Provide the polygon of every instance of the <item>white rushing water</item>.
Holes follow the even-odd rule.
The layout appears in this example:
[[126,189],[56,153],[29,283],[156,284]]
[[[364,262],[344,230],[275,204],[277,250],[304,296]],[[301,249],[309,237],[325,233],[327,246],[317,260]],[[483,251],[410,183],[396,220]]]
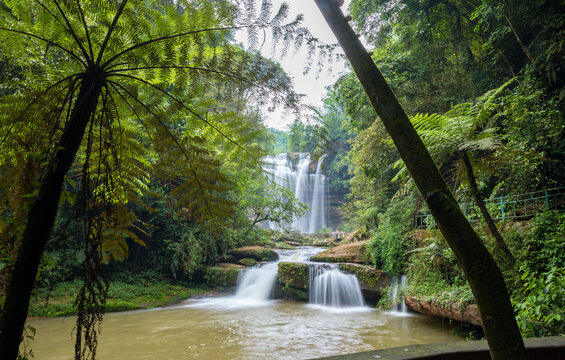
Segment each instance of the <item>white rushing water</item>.
[[405,274],[400,276],[395,276],[392,280],[390,297],[392,304],[391,313],[398,315],[409,315],[407,307],[402,296],[399,296],[399,291],[401,292],[406,286],[407,282]]
[[[365,302],[357,279],[354,275],[342,273],[335,264],[329,264],[309,263],[309,304],[335,308],[350,308],[365,307]],[[279,252],[279,260],[245,270],[240,274],[234,300],[239,304],[256,305],[267,302],[274,298],[274,290],[277,278],[278,263],[282,261],[287,262],[307,262],[311,256],[320,251],[320,249],[304,249],[283,251]]]
[[365,302],[357,279],[354,275],[342,273],[335,264],[325,264],[321,265],[311,264],[309,278],[309,303],[313,304],[340,308],[347,307],[365,307]]
[[255,267],[241,272],[238,281],[236,293],[235,297],[238,299],[246,299],[255,302],[265,301],[273,298],[274,292],[274,287],[276,280],[278,269],[278,261],[265,264],[259,267]]
[[302,248],[295,250],[283,250],[278,252],[279,256],[279,261],[271,262],[247,269],[241,272],[238,280],[235,297],[237,301],[245,302],[251,305],[265,302],[274,298],[274,290],[277,278],[278,268],[278,263],[282,261],[285,262],[302,262],[306,261],[313,255],[322,250],[318,248]]
[[[265,170],[270,173],[277,184],[292,190],[296,198],[300,201],[308,205],[309,209],[305,216],[300,218],[296,218],[287,226],[303,233],[313,233],[317,230],[326,226],[327,222],[326,200],[327,192],[326,176],[322,173],[322,168],[323,158],[317,162],[315,172],[311,172],[312,162],[307,153],[299,153],[297,160],[294,165],[287,153],[283,153],[273,156],[268,156],[264,158],[265,166]],[[274,228],[274,224],[269,224],[270,228]]]

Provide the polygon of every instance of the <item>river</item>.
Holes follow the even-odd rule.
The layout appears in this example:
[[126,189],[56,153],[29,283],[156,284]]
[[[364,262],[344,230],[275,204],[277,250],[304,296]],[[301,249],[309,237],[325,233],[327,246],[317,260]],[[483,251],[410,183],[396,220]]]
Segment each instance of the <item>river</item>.
[[[450,333],[452,326],[439,319],[419,315],[397,316],[369,308],[337,309],[288,301],[272,300],[260,303],[250,303],[231,297],[188,300],[176,306],[158,309],[106,314],[104,320],[97,353],[97,360],[149,359],[155,360],[208,359],[212,360],[235,359],[305,359],[422,343],[463,341],[463,339]],[[73,359],[74,339],[72,335],[75,317],[33,319],[27,323],[36,328],[37,333],[31,347],[37,360],[54,360]]]

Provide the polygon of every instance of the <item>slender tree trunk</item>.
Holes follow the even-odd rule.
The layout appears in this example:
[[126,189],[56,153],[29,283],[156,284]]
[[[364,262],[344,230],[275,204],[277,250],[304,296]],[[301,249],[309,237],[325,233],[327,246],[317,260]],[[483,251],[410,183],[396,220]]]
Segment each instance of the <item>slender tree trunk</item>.
[[462,151],[461,155],[466,171],[469,183],[471,194],[476,204],[479,208],[483,218],[495,240],[496,247],[501,251],[513,267],[515,263],[515,259],[509,249],[497,228],[495,223],[487,209],[483,200],[479,193],[473,169],[467,151]]
[[28,213],[26,226],[12,271],[11,279],[8,284],[5,303],[0,318],[0,360],[16,360],[28,311],[29,303],[36,276],[44,250],[51,233],[57,211],[65,175],[72,164],[82,141],[88,122],[96,108],[101,89],[101,85],[95,73],[90,73],[83,78],[77,99],[68,123],[57,145],[57,149],[44,174],[41,181],[38,196],[34,201]]
[[483,325],[489,346],[491,355],[493,360],[529,359],[519,331],[503,277],[492,257],[463,214],[430,155],[386,81],[349,25],[338,5],[338,0],[314,0],[318,6],[343,49],[377,113],[388,131],[439,227],[462,267],[478,304]]

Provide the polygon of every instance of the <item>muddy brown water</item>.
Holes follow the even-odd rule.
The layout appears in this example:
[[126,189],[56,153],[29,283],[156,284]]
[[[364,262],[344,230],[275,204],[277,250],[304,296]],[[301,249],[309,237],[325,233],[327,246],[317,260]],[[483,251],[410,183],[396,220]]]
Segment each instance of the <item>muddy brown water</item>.
[[[440,319],[420,315],[402,316],[394,315],[368,308],[340,309],[328,308],[287,301],[246,302],[233,298],[214,298],[210,299],[188,300],[176,306],[159,309],[107,314],[104,319],[97,352],[97,360],[148,359],[157,360],[208,359],[214,360],[233,359],[305,359],[415,344],[464,341],[452,333],[453,326]],[[75,317],[32,319],[27,323],[37,329],[35,340],[31,345],[36,359],[43,360],[73,359],[74,340],[73,333]]]

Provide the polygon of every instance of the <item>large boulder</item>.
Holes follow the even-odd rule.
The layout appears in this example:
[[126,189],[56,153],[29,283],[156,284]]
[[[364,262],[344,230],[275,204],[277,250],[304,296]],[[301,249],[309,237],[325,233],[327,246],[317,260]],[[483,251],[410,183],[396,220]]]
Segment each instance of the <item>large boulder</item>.
[[343,239],[343,243],[348,243],[353,242],[364,241],[369,239],[369,235],[365,227],[356,230],[350,233]]
[[288,262],[280,262],[278,265],[278,281],[279,287],[276,292],[283,298],[302,301],[308,301],[309,297],[308,291],[308,287],[309,265],[304,263]]
[[386,292],[391,283],[391,278],[387,275],[385,271],[377,269],[371,266],[352,263],[340,263],[339,268],[342,272],[352,274],[356,276],[359,282],[360,287],[366,302],[376,304]]
[[482,324],[477,305],[475,304],[465,304],[458,302],[449,302],[423,299],[412,296],[409,296],[404,299],[407,306],[413,310],[420,313],[434,316],[452,319],[458,321],[464,322],[479,326],[482,326]]
[[241,265],[226,263],[218,263],[207,267],[204,272],[204,281],[210,286],[227,288],[231,288],[237,286],[237,280],[239,276],[241,270],[246,267]]
[[278,259],[278,254],[274,250],[259,246],[246,246],[240,248],[234,249],[230,251],[229,255],[233,256],[237,261],[241,259],[248,258],[253,259],[257,261],[274,261]]
[[372,261],[367,246],[369,242],[368,240],[365,241],[360,241],[339,245],[324,251],[310,258],[311,261],[324,262],[343,263],[341,262],[350,263],[371,264]]

